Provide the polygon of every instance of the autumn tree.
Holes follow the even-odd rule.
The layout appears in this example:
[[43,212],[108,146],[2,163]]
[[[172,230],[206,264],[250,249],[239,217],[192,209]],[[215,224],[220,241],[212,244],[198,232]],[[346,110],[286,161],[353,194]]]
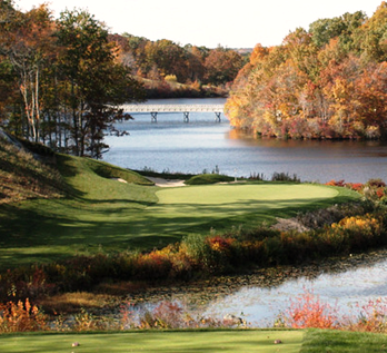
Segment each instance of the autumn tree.
[[259,45],[254,49],[249,62],[239,73],[233,85],[231,93],[226,105],[226,112],[233,126],[253,129],[258,135],[285,138],[371,138],[386,137],[387,123],[386,108],[387,104],[386,85],[387,35],[387,3],[383,2],[369,20],[363,12],[348,13],[336,18],[319,20],[311,24],[309,31],[299,28],[287,35],[281,45],[266,49]]
[[237,75],[239,70],[243,67],[243,61],[241,55],[236,52],[236,51],[220,47],[211,51],[208,56],[205,60],[205,67],[207,71],[207,79],[208,81],[217,85],[222,84],[233,81]]
[[383,1],[376,11],[372,17],[368,19],[360,29],[358,33],[356,38],[358,45],[362,50],[364,57],[368,60],[380,62],[387,60],[387,3]]
[[129,76],[129,71],[124,67],[114,62],[113,46],[108,42],[108,32],[93,16],[84,11],[75,10],[63,12],[57,24],[58,28],[57,37],[60,48],[58,69],[62,80],[68,81],[68,86],[66,100],[70,108],[71,122],[71,131],[73,142],[73,150],[74,154],[82,156],[89,152],[92,157],[100,157],[103,147],[103,130],[107,128],[117,119],[128,118],[118,106],[118,105],[131,100],[141,99],[140,85]]
[[45,4],[35,8],[25,14],[15,10],[10,1],[5,1],[0,4],[1,17],[3,19],[0,23],[0,50],[2,55],[7,58],[12,65],[14,71],[19,75],[19,88],[24,104],[24,111],[28,124],[28,136],[32,137],[35,141],[39,141],[40,137],[40,123],[41,117],[40,94],[40,83],[41,75],[44,65],[48,64],[52,52],[50,48],[52,45],[53,22],[51,20],[51,15]]

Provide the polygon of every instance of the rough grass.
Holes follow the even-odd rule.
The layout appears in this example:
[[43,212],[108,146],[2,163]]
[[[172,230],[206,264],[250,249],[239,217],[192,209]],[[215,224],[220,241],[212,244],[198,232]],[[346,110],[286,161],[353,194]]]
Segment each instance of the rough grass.
[[[139,174],[104,163],[89,159],[58,155],[57,159],[58,169],[67,186],[68,197],[48,200],[42,198],[4,205],[0,209],[0,269],[8,268],[36,262],[45,262],[80,254],[93,254],[101,251],[112,252],[160,247],[180,240],[182,236],[192,233],[208,234],[211,228],[226,230],[233,226],[246,225],[253,228],[263,222],[272,223],[276,217],[291,217],[302,211],[317,207],[326,207],[333,204],[356,199],[357,194],[346,189],[313,185],[275,184],[265,183],[258,184],[199,186],[174,189],[163,189],[146,186],[153,184]],[[122,178],[128,183],[121,183],[110,178]]]
[[[299,353],[304,333],[300,331],[255,331],[251,330],[245,331],[233,330],[235,331],[191,331],[169,332],[142,332],[107,334],[77,334],[27,335],[4,335],[0,336],[1,353],[14,353],[18,352],[31,353],[66,353],[71,352],[94,353],[107,351],[111,353],[142,352],[158,352],[162,353],[189,352],[216,353],[220,352],[269,353]],[[73,342],[80,342],[80,347],[72,347]],[[283,344],[273,344],[276,339],[282,340]]]

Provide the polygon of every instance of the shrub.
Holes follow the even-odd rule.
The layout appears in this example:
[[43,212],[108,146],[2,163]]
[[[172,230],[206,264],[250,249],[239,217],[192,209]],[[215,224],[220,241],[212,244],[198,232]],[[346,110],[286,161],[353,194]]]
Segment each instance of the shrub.
[[380,233],[380,229],[381,225],[380,221],[376,218],[368,214],[364,216],[356,216],[346,217],[339,222],[332,224],[331,228],[354,229],[361,229],[364,233],[364,231],[371,232]]
[[381,187],[377,189],[376,192],[378,198],[380,199],[384,197],[385,195],[385,188],[383,187]]
[[348,329],[355,331],[362,331],[378,333],[387,333],[387,324],[386,320],[387,314],[387,304],[385,299],[380,298],[376,300],[370,300],[367,304],[362,306],[361,309],[362,310],[358,319],[356,322],[349,325]]
[[250,175],[248,179],[250,180],[254,180],[263,181],[264,179],[264,174],[262,173],[252,172],[254,173],[250,173]]
[[0,332],[3,333],[16,332],[37,331],[44,330],[48,329],[47,324],[47,317],[41,313],[37,307],[30,304],[29,299],[26,299],[25,302],[19,301],[15,303],[11,301],[5,304],[0,304]]
[[221,182],[230,182],[234,180],[234,178],[229,176],[222,175],[216,174],[201,174],[188,179],[185,183],[185,184],[190,185],[206,185],[213,184]]
[[379,188],[386,187],[386,185],[384,181],[380,179],[371,179],[367,182],[367,186],[374,188]]
[[334,181],[336,180],[331,180],[324,185],[332,186],[343,187],[346,185],[344,180]]
[[173,74],[169,74],[171,75],[166,75],[164,79],[165,79],[165,81],[173,82],[177,82],[177,76]]
[[339,317],[337,313],[340,311],[338,307],[321,302],[320,298],[307,290],[304,294],[291,301],[290,308],[284,315],[280,317],[278,321],[282,323],[282,326],[288,326],[296,328],[343,329],[349,331],[361,332],[387,333],[387,324],[386,320],[387,314],[387,303],[385,299],[380,298],[375,300],[371,300],[366,304],[362,306],[357,306],[360,310],[358,317]]
[[222,237],[218,235],[213,237],[207,238],[207,241],[211,249],[211,250],[216,251],[220,253],[224,253],[229,252],[232,246],[232,245],[235,241],[235,239]]
[[209,270],[214,273],[223,273],[228,270],[235,261],[234,256],[235,258],[234,247],[235,239],[216,235],[217,236],[207,237],[205,242],[208,244],[209,250],[206,255],[207,255],[207,259],[206,264]]
[[347,183],[345,186],[355,191],[359,192],[364,188],[364,184],[360,183]]
[[287,173],[283,173],[274,172],[271,179],[273,181],[286,181],[295,182],[299,183],[300,181],[296,174],[293,174],[293,176],[291,176]]
[[155,250],[147,254],[140,254],[135,258],[133,262],[134,270],[134,276],[139,279],[150,280],[160,280],[168,278],[171,272],[172,268],[172,257],[171,253],[172,249],[170,245],[160,250]]
[[193,265],[205,264],[208,257],[209,247],[206,242],[204,237],[198,234],[191,234],[184,238],[180,246],[180,254],[185,252],[190,259]]
[[301,297],[296,298],[296,300],[291,302],[291,306],[287,314],[287,319],[285,320],[290,327],[300,329],[308,328],[331,329],[338,328],[338,319],[337,315],[330,305],[322,303],[319,297],[309,292],[305,292]]

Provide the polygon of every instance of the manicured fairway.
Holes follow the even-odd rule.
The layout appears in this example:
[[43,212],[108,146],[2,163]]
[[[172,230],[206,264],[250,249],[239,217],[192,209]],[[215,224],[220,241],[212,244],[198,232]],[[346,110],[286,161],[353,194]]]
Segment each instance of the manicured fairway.
[[[128,249],[150,249],[176,242],[189,233],[209,234],[210,230],[224,231],[233,226],[248,228],[256,227],[264,222],[270,224],[278,217],[291,217],[299,212],[356,199],[359,195],[347,189],[305,184],[278,184],[272,183],[195,186],[164,189],[155,187],[121,183],[101,176],[107,166],[91,160],[69,157],[63,157],[61,169],[65,179],[72,191],[70,198],[49,200],[41,199],[26,201],[17,205],[5,205],[0,210],[0,268],[56,259],[81,254],[91,254],[100,251],[122,251]],[[125,170],[120,170],[120,177],[126,177]],[[134,176],[128,175],[128,179]]]
[[[386,352],[387,342],[387,335],[362,332],[352,332],[328,330],[313,330],[287,331],[254,330],[238,331],[237,330],[200,332],[196,331],[164,332],[146,332],[91,334],[42,334],[0,335],[0,352],[5,353],[110,353],[152,353],[156,352],[163,353],[211,353],[226,352],[233,353],[237,352],[244,353],[338,353],[379,353]],[[80,343],[79,347],[71,347],[74,342]],[[274,344],[274,340],[281,340],[282,344]]]
[[[152,353],[157,352],[161,353],[190,352],[215,353],[219,352],[268,353],[299,353],[304,333],[303,331],[216,331],[214,332],[150,332],[107,334],[92,334],[66,335],[62,334],[42,335],[0,336],[0,352],[5,353],[81,353],[124,353],[135,352]],[[79,342],[80,346],[72,348],[72,342]],[[282,340],[283,344],[273,344],[276,339]]]

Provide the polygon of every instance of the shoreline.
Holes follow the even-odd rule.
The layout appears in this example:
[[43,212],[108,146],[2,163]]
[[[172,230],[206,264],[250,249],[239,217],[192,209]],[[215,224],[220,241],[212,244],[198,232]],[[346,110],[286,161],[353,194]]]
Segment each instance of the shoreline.
[[324,259],[320,262],[315,262],[298,266],[283,266],[260,269],[255,269],[250,273],[225,275],[205,279],[201,279],[190,282],[172,282],[149,285],[144,283],[144,290],[140,289],[126,296],[132,304],[138,305],[146,303],[151,304],[155,304],[162,301],[178,300],[191,305],[203,304],[212,300],[218,298],[234,293],[244,287],[252,288],[250,287],[270,288],[279,286],[287,281],[303,277],[309,279],[313,279],[323,274],[337,274],[363,267],[368,267],[387,259],[387,249],[381,249],[359,254],[351,254],[345,257]]

